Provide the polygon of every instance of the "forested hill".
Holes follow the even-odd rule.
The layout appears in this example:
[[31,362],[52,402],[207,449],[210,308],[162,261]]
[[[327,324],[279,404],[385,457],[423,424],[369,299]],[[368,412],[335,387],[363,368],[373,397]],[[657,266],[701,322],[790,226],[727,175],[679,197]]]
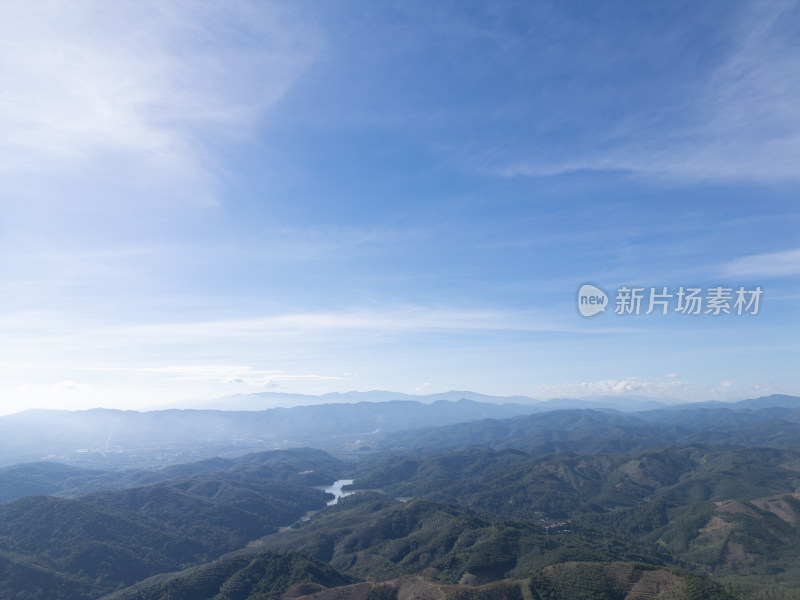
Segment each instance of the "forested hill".
[[337,479],[351,467],[323,451],[309,448],[295,448],[248,454],[237,458],[216,458],[171,466],[156,470],[143,470],[109,471],[76,468],[50,462],[25,463],[8,467],[0,468],[0,502],[6,502],[29,495],[54,495],[73,497],[101,489],[121,489],[157,483],[184,481],[204,481],[210,478],[221,478],[233,481],[247,481],[260,478],[273,484],[279,483],[303,487],[326,485]]
[[[345,473],[346,465],[322,452],[308,449],[270,452],[229,460],[210,460],[156,472],[135,472],[99,477],[96,472],[87,472],[85,479],[76,478],[76,470],[59,471],[68,479],[50,482],[66,486],[81,482],[71,493],[97,485],[102,487],[68,499],[41,495],[28,496],[0,506],[0,598],[26,598],[46,600],[88,600],[152,576],[208,562],[297,521],[309,511],[323,509],[333,496],[315,488],[322,482],[329,484]],[[15,470],[18,476],[28,468],[36,475],[38,465],[22,465]],[[102,488],[112,478],[118,489]]]
[[[211,458],[145,470],[86,469],[44,461],[0,468],[0,598],[44,600],[250,600],[301,598],[311,600],[571,600],[582,597],[597,600],[784,600],[800,598],[800,569],[795,553],[800,544],[800,416],[791,398],[766,406],[760,401],[740,406],[705,405],[632,413],[591,410],[565,410],[370,435],[371,449],[342,450],[334,456],[320,449],[296,448]],[[351,478],[353,494],[332,505],[322,487]]]

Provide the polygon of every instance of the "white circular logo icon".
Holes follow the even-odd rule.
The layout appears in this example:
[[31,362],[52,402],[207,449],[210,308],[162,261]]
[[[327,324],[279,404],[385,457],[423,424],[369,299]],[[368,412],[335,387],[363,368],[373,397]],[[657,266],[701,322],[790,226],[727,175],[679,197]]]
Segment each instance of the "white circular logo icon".
[[577,298],[578,308],[581,315],[588,318],[606,310],[608,303],[608,297],[602,289],[590,284],[584,284],[579,289]]

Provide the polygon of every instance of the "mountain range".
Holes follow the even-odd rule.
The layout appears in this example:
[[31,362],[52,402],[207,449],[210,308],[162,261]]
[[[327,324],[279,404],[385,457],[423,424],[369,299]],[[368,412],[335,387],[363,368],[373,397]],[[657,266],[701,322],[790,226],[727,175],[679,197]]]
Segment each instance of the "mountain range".
[[[772,396],[732,404],[704,403],[627,412],[598,407],[520,412],[524,405],[438,400],[428,404],[405,400],[334,404],[263,411],[31,411],[0,419],[0,443],[21,453],[26,435],[40,453],[57,450],[64,456],[0,467],[0,598],[43,600],[616,600],[783,600],[800,597],[800,569],[796,557],[800,528],[800,397]],[[314,445],[247,452],[243,436],[259,434]],[[336,481],[352,495],[341,498],[324,491]],[[218,451],[226,455],[191,459]]]
[[[732,422],[740,415],[737,436],[750,436],[750,443],[768,443],[769,421],[785,422],[787,428],[797,427],[800,398],[778,395],[727,404],[713,403],[679,405],[622,413],[599,402],[558,400],[529,404],[480,402],[462,397],[456,401],[439,399],[429,403],[409,400],[328,404],[256,411],[170,410],[142,412],[101,409],[81,411],[30,410],[0,418],[0,466],[45,459],[82,466],[113,467],[156,467],[215,456],[236,456],[255,451],[309,445],[336,452],[369,451],[403,443],[405,433],[414,439],[413,444],[440,446],[445,443],[482,443],[474,438],[461,442],[450,438],[456,431],[468,432],[470,424],[484,419],[500,420],[481,429],[496,429],[494,446],[513,435],[514,423],[503,424],[503,419],[528,417],[524,430],[563,432],[571,427],[569,410],[592,408],[591,415],[601,429],[587,437],[604,442],[616,437],[624,443],[654,435],[666,442],[691,441],[692,430],[699,437],[708,429],[719,438],[719,421]],[[437,431],[427,443],[416,438],[426,429],[449,425],[456,429]],[[541,433],[537,442],[563,442],[563,435]],[[534,442],[533,437],[524,443],[528,450]],[[562,423],[552,421],[561,417]]]
[[451,391],[424,395],[410,394],[381,390],[325,393],[320,395],[297,394],[278,392],[264,392],[232,395],[210,400],[193,400],[170,405],[162,408],[249,411],[257,411],[283,407],[366,402],[383,402],[401,400],[430,404],[439,401],[448,401],[453,402],[464,399],[481,403],[500,404],[518,404],[529,406],[534,410],[548,410],[554,408],[612,408],[623,411],[662,407],[682,403],[674,398],[655,398],[630,394],[623,396],[591,396],[583,398],[557,398],[546,400],[520,395],[500,396],[483,394],[470,391]]

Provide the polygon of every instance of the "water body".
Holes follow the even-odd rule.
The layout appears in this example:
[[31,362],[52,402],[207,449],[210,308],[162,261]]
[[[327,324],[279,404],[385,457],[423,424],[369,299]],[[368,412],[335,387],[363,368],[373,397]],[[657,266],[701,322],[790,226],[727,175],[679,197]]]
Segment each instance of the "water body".
[[[342,498],[356,493],[352,491],[343,491],[342,489],[344,486],[352,484],[354,480],[349,479],[336,480],[332,485],[326,487],[322,486],[315,488],[334,495],[334,499],[327,502],[327,506],[332,506],[338,503],[338,501]],[[300,522],[308,521],[319,510],[310,510],[300,520]],[[278,531],[286,531],[293,528],[294,524],[288,526],[280,527]]]
[[327,506],[336,505],[341,498],[354,494],[354,491],[344,491],[341,489],[345,486],[351,484],[355,481],[351,479],[336,480],[331,486],[324,488],[324,491],[334,495],[334,499],[327,502]]

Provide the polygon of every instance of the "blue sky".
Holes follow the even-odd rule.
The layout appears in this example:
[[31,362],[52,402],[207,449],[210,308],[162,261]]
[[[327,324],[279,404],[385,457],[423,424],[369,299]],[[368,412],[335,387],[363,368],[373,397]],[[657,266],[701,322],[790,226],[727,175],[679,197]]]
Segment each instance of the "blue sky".
[[[745,398],[773,393],[799,394],[800,206],[800,6],[795,2],[193,2],[9,2],[0,8],[0,413],[35,407],[83,408],[101,406],[138,409],[232,394],[274,391],[319,394],[334,391],[386,389],[413,394],[465,389],[491,394],[550,397],[631,394],[696,400]],[[616,315],[614,293],[620,287],[764,289],[758,315]],[[612,307],[588,320],[576,310],[577,289],[588,281],[608,291]]]

